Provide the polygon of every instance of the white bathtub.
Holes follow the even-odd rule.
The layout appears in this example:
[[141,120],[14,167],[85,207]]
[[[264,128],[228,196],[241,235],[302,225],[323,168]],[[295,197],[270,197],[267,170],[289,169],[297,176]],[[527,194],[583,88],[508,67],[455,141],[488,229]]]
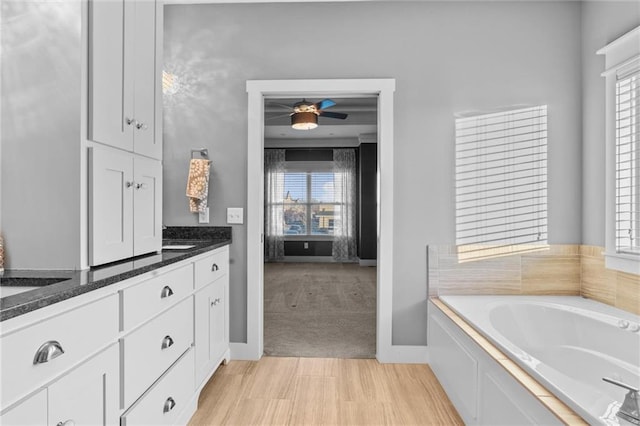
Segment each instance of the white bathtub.
[[585,298],[566,296],[443,296],[439,298],[540,382],[591,424],[629,424],[615,416],[627,391],[603,381],[602,377],[608,377],[640,388],[640,332],[635,331],[640,323],[639,316]]

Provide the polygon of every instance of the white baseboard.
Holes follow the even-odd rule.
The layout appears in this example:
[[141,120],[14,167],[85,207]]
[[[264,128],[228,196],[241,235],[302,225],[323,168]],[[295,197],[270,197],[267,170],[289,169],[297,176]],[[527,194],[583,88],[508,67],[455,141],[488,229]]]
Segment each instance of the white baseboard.
[[296,263],[336,263],[332,256],[285,256],[282,262],[289,263],[287,262]]
[[231,360],[259,360],[263,354],[257,354],[255,348],[251,346],[246,343],[238,343],[230,342],[230,356]]
[[428,364],[428,353],[427,346],[394,345],[392,345],[384,353],[376,355],[377,360],[381,363],[394,363],[417,364]]

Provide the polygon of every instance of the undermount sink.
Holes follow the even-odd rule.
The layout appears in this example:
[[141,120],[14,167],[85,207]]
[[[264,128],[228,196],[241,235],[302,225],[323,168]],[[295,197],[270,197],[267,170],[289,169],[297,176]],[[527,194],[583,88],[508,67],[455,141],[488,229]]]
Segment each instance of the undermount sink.
[[186,250],[195,247],[195,244],[170,244],[168,245],[164,245],[162,246],[162,250]]

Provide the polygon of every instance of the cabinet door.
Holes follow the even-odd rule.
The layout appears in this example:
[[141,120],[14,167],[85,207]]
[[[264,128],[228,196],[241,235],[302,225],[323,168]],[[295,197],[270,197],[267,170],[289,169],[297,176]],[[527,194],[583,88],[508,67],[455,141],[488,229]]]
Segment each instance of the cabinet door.
[[0,425],[7,426],[15,426],[30,425],[34,426],[45,425],[47,422],[47,392],[45,388],[17,406],[0,416]]
[[211,312],[210,303],[212,299],[212,293],[213,285],[208,285],[201,289],[195,293],[194,317],[195,321],[194,326],[194,337],[195,375],[195,382],[197,387],[205,380],[212,369],[212,362],[209,355],[210,347],[210,316]]
[[155,1],[143,0],[90,0],[90,53],[89,93],[90,131],[89,138],[94,141],[159,159],[162,155],[161,114],[161,60],[162,32],[156,28],[156,23],[162,23],[162,7],[157,7]]
[[83,425],[115,425],[119,423],[118,408],[119,383],[118,354],[117,344],[112,346],[48,387],[48,424],[52,426],[70,424]]
[[162,155],[162,135],[156,133],[156,101],[161,105],[161,71],[156,66],[157,60],[156,56],[161,53],[156,44],[156,21],[156,1],[135,1],[135,40],[134,47],[135,51],[133,59],[134,63],[133,70],[135,83],[133,91],[136,123],[134,130],[134,152],[159,159]]
[[135,128],[133,104],[134,77],[132,73],[134,52],[133,45],[133,31],[135,31],[135,22],[130,17],[134,16],[135,8],[134,3],[128,0],[89,0],[90,53],[89,94],[90,139],[102,143],[130,151],[133,149],[133,133]]
[[134,188],[133,161],[130,155],[119,151],[106,148],[89,148],[90,181],[89,186],[89,219],[90,232],[89,259],[90,265],[97,265],[133,256],[133,194]]
[[161,250],[162,242],[162,167],[160,161],[137,157],[134,160],[134,186],[133,227],[134,255],[138,255]]
[[212,292],[210,300],[210,359],[215,362],[218,362],[228,348],[227,316],[226,283],[228,279],[226,276],[212,283]]

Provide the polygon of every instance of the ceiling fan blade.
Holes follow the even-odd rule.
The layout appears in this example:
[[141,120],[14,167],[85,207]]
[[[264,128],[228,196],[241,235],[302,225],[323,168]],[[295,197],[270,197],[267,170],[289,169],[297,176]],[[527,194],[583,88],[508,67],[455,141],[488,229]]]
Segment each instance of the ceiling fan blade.
[[292,110],[292,106],[278,103],[272,102],[268,102],[267,101],[266,106],[277,106],[285,108],[289,110]]
[[321,101],[320,101],[315,104],[317,110],[320,110],[328,108],[333,106],[337,103],[330,99],[325,99]]
[[348,115],[348,114],[336,112],[321,111],[319,114],[321,116],[331,118],[342,119],[346,119]]
[[286,113],[288,114],[283,114],[275,116],[268,117],[265,119],[266,121],[281,118],[285,117],[289,117],[293,114],[291,113]]

